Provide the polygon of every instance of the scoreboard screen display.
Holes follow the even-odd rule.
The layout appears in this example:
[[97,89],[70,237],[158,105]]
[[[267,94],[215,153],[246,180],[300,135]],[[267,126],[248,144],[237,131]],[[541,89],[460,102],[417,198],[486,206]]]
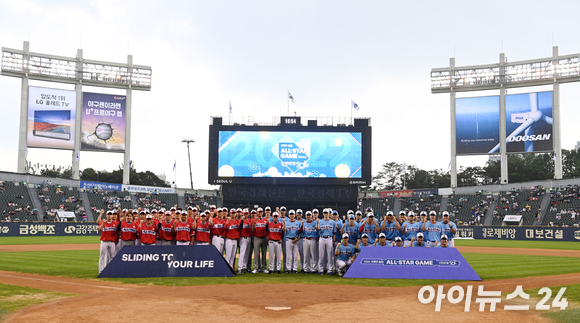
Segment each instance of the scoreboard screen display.
[[362,149],[360,132],[295,132],[247,131],[219,131],[218,177],[297,177],[320,178],[362,178]]
[[304,127],[290,130],[277,127],[247,127],[240,129],[233,126],[210,126],[209,177],[209,184],[252,184],[269,183],[292,184],[347,184],[366,185],[370,180],[370,127],[362,128],[345,128]]

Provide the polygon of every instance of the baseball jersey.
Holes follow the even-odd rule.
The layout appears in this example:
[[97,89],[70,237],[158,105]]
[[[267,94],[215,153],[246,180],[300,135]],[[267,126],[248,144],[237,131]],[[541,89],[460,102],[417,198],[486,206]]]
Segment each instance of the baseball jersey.
[[108,221],[103,221],[103,226],[100,240],[105,241],[111,241],[116,242],[117,240],[117,230],[118,222],[116,221],[106,222]]
[[420,229],[419,223],[415,222],[416,223],[411,223],[407,222],[407,225],[405,229],[406,233],[404,235],[403,240],[412,240],[412,238],[416,238],[417,233],[420,232],[421,228]]
[[[396,227],[396,223],[394,220],[390,223],[386,220],[384,220],[383,223],[385,223],[385,229],[381,232],[385,234],[387,240],[393,240],[397,237],[398,233],[398,231]],[[382,228],[382,223],[381,226]]]
[[184,242],[185,241],[190,241],[191,239],[191,233],[192,227],[190,223],[186,221],[185,223],[184,223],[180,221],[176,223],[175,228],[175,240]]
[[307,220],[303,224],[303,237],[306,238],[318,238],[318,231],[316,227],[317,223],[316,221],[311,221],[309,224]]
[[260,237],[262,238],[267,236],[267,228],[268,220],[265,218],[261,218],[263,219],[256,219],[255,222],[255,228],[253,232],[253,235],[256,237]]
[[413,247],[427,247],[427,245],[424,241],[422,245],[423,246],[419,246],[417,241],[413,241],[412,246]]
[[343,229],[344,227],[344,233],[348,234],[349,236],[349,244],[355,245],[358,238],[359,239],[360,238],[359,227],[359,225],[355,222],[353,226],[351,227],[349,223],[344,224]]
[[292,221],[288,220],[285,224],[286,228],[286,232],[285,235],[287,239],[294,239],[299,237],[302,227],[302,222],[296,220]]
[[236,219],[231,219],[227,220],[225,225],[226,231],[226,238],[227,238],[235,240],[239,239],[240,235],[240,227],[241,221]]
[[173,225],[175,220],[173,218],[169,223],[165,220],[161,221],[161,227],[159,231],[159,238],[163,240],[175,240],[175,234],[172,230]]
[[443,234],[447,235],[448,239],[450,240],[454,238],[454,234],[452,233],[451,228],[455,228],[453,229],[457,230],[457,228],[456,224],[450,221],[449,220],[448,224],[442,223],[444,222],[440,222],[442,227],[443,227]]
[[354,245],[350,244],[350,243],[346,246],[341,243],[338,247],[338,254],[337,259],[343,261],[348,261],[348,259],[352,257],[355,253],[355,249]]
[[384,246],[380,245],[380,240],[379,242],[378,238],[374,246],[379,247],[389,247],[392,245],[388,242],[386,242],[386,244]]
[[212,235],[217,235],[223,237],[225,237],[225,227],[226,219],[220,219],[216,217],[212,219],[213,226],[211,231]]
[[140,232],[140,239],[141,243],[148,244],[153,244],[157,241],[156,237],[158,229],[158,224],[157,226],[154,222],[150,225],[146,225],[148,224],[144,221],[141,225]]
[[269,222],[267,227],[268,229],[268,239],[270,240],[274,240],[278,241],[282,240],[283,230],[283,226],[282,222],[278,221],[279,222]]
[[447,247],[444,247],[440,244],[439,244],[434,248],[451,248],[448,244]]
[[193,233],[195,236],[195,241],[200,242],[210,242],[211,226],[207,220],[204,224],[200,221],[197,221],[196,226],[195,232]]
[[376,230],[378,226],[378,224],[376,220],[371,226],[367,223],[360,227],[358,231],[362,234],[365,233],[367,234],[369,239],[368,243],[372,245],[373,244],[374,244],[378,234],[377,234]]
[[342,236],[341,231],[344,225],[344,224],[340,219],[335,221],[334,238],[334,242],[339,243],[337,242],[341,242]]
[[332,219],[327,220],[321,219],[318,224],[319,228],[319,236],[322,237],[332,237],[334,232],[335,225],[336,225],[335,221],[331,220]]
[[357,249],[358,249],[358,253],[359,252],[364,248],[362,247],[369,247],[373,245],[367,244],[367,246],[364,246],[362,242],[360,242]]
[[440,238],[443,231],[443,229],[440,223],[438,221],[434,224],[430,222],[425,223],[426,230],[424,234],[425,241],[440,241]]
[[242,222],[242,226],[240,234],[241,237],[251,237],[252,235],[252,226],[253,220],[251,219],[245,219],[240,222]]
[[134,222],[129,223],[124,220],[122,221],[121,221],[118,227],[118,232],[119,230],[121,234],[120,239],[126,241],[132,241],[136,240],[137,237],[138,225],[137,223],[133,221]]

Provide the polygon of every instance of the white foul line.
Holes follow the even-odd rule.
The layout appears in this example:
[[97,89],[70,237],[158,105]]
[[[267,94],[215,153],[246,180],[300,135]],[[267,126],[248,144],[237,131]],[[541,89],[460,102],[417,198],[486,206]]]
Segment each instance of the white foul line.
[[5,277],[23,279],[33,280],[40,281],[57,283],[62,284],[70,284],[74,285],[87,286],[101,288],[119,290],[131,290],[131,288],[122,288],[118,287],[106,286],[94,285],[77,283],[61,281],[57,281],[44,279],[33,278],[17,276],[5,275],[0,274],[1,277]]

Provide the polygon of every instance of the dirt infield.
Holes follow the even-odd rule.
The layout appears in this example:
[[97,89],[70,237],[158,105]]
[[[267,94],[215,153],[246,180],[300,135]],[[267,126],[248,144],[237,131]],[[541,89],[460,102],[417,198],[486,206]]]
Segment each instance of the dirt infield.
[[[503,311],[503,304],[498,304],[495,312],[490,312],[488,304],[485,312],[479,312],[479,303],[475,302],[478,284],[485,286],[485,290],[500,290],[506,293],[512,293],[517,285],[523,285],[525,289],[580,283],[580,273],[552,276],[471,282],[446,285],[445,290],[454,285],[474,285],[470,312],[464,312],[464,302],[452,305],[445,299],[440,313],[434,312],[435,302],[425,305],[419,303],[417,295],[421,286],[407,287],[368,287],[339,285],[271,284],[194,286],[178,287],[129,285],[106,281],[77,279],[0,271],[0,283],[78,294],[79,296],[50,302],[28,308],[9,317],[6,322],[113,322],[117,321],[160,322],[165,323],[169,320],[258,322],[287,321],[319,321],[324,322],[351,319],[374,321],[388,321],[404,319],[408,315],[413,315],[408,321],[430,321],[443,318],[446,322],[543,322],[549,321],[539,315],[544,312],[533,310],[537,300],[530,301],[531,311]],[[42,250],[38,245],[1,246],[0,251],[53,250],[77,250],[98,248],[98,244],[65,245],[42,245]],[[458,247],[463,252],[526,254],[542,255],[543,251],[536,249]],[[551,256],[579,256],[568,250],[549,250]],[[289,310],[275,311],[264,309],[268,307],[289,307]],[[401,309],[409,309],[408,313]]]

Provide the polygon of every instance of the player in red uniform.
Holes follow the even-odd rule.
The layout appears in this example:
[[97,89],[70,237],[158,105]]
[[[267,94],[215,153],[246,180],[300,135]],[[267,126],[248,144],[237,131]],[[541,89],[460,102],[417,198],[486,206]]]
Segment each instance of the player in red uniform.
[[[165,213],[165,219],[160,222],[159,234],[159,238],[161,242],[161,245],[173,245],[175,242],[175,234],[172,230],[173,226],[175,220],[172,217],[173,212],[169,211]],[[176,215],[178,211],[174,210]]]
[[273,273],[276,269],[276,273],[280,274],[281,266],[281,246],[283,234],[286,231],[284,223],[285,222],[279,221],[279,216],[277,212],[272,213],[273,221],[268,223],[268,229],[269,251],[269,274]]
[[126,245],[134,245],[137,238],[138,225],[136,221],[133,220],[133,214],[130,212],[125,212],[123,220],[118,224],[117,231],[120,232],[120,246],[121,248]]
[[[100,274],[102,271],[115,256],[115,244],[117,232],[117,228],[118,222],[113,220],[113,211],[107,211],[106,216],[106,220],[101,221],[98,228],[98,232],[101,232],[101,238],[100,255],[98,268]],[[98,220],[100,220],[105,210],[101,210],[101,213]]]
[[224,251],[225,241],[225,226],[226,220],[225,216],[227,216],[227,212],[221,211],[223,212],[219,212],[215,218],[208,218],[211,226],[212,239],[212,243],[222,255]]
[[250,248],[252,232],[252,227],[253,221],[247,209],[243,210],[243,217],[241,221],[241,227],[239,243],[239,254],[238,269],[239,273],[243,274],[247,272],[248,259],[250,258]]
[[251,272],[255,274],[260,271],[268,273],[266,265],[266,254],[268,246],[267,237],[267,229],[268,219],[264,218],[263,213],[264,213],[262,208],[257,208],[257,217],[252,224],[252,229],[254,249],[254,270]]
[[141,243],[143,245],[154,245],[157,240],[156,238],[158,230],[158,224],[154,223],[152,214],[146,214],[146,222],[141,223],[141,226],[139,232]]
[[191,238],[192,232],[192,224],[188,222],[188,216],[187,212],[182,212],[180,221],[174,221],[172,230],[175,234],[176,245],[188,245],[192,244]]
[[209,215],[204,212],[200,215],[200,219],[194,223],[195,245],[211,245],[211,240],[210,236],[211,230],[211,225],[208,219]]
[[230,213],[230,218],[226,222],[225,226],[226,232],[226,239],[225,244],[226,260],[234,270],[234,268],[240,231],[241,217],[241,212],[237,212],[235,217],[233,213]]

